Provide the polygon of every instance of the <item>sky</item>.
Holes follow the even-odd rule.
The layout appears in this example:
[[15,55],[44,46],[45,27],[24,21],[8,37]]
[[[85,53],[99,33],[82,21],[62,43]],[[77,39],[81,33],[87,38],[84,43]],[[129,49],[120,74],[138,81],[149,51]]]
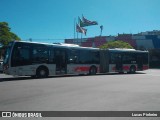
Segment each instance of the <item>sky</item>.
[[[87,35],[82,36],[83,38],[99,36],[100,34],[100,26],[103,25],[103,29],[102,36],[115,35],[125,33],[132,33],[134,34],[140,32],[156,30],[160,30],[160,9],[159,4],[160,6],[160,0],[0,0],[0,22],[8,22],[12,32],[18,35],[21,39],[26,41],[30,39],[30,37],[33,41],[40,42],[47,42],[51,43],[59,41],[61,42],[66,39],[74,38],[74,21],[78,22],[78,17],[82,17],[82,15],[89,20],[98,22],[98,25],[86,27],[87,31]],[[81,34],[77,35],[80,39]]]

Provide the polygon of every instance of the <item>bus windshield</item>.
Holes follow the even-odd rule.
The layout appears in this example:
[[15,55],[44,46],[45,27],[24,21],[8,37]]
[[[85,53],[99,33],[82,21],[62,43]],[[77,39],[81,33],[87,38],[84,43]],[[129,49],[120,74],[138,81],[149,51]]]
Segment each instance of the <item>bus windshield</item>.
[[13,42],[10,42],[5,51],[4,57],[3,64],[7,64],[9,62],[9,58],[11,51],[11,49]]

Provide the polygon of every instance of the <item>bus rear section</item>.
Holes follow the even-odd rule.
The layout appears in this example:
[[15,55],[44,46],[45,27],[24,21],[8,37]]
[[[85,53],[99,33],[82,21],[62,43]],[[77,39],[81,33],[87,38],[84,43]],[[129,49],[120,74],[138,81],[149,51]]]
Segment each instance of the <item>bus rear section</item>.
[[109,72],[114,72],[125,73],[123,72],[131,73],[135,73],[137,71],[141,71],[149,69],[149,55],[148,51],[142,51],[130,49],[110,49],[106,50],[100,50],[100,56],[101,54],[100,60],[100,70],[102,73]]

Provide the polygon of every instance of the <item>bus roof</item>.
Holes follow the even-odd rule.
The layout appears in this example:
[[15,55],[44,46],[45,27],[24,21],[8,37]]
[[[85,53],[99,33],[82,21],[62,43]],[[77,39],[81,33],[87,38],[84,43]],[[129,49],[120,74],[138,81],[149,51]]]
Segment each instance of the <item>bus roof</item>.
[[82,48],[87,49],[93,49],[98,50],[99,48],[86,47],[82,47],[78,45],[74,44],[58,43],[52,43],[54,44],[48,43],[44,43],[36,42],[22,41],[14,41],[13,42],[25,43],[29,43],[33,44],[31,43],[35,44],[48,45],[58,47],[71,48],[75,48],[80,49],[78,48],[82,49],[80,48],[84,49]]
[[149,51],[144,51],[132,49],[128,49],[124,48],[125,49],[121,48],[117,48],[113,49],[108,49],[109,51],[116,52],[147,52]]

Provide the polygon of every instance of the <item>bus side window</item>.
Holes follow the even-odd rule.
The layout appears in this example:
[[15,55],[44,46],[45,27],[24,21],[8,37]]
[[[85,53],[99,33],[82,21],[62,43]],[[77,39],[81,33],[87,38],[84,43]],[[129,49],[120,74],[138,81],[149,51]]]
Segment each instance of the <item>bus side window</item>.
[[123,57],[123,63],[126,64],[135,64],[136,62],[136,54],[126,53],[125,53]]
[[91,63],[95,64],[99,64],[100,61],[99,56],[99,52],[95,51],[91,52],[91,57],[90,55],[91,61]]
[[48,62],[48,57],[49,57],[48,53],[48,49],[44,48],[46,47],[41,47],[35,46],[34,48],[33,46],[32,57],[32,62],[35,63],[44,63]]
[[113,64],[115,63],[116,59],[115,53],[110,53],[110,63]]
[[18,47],[18,46],[14,49],[13,53],[12,62],[12,66],[21,66],[30,64],[30,48],[28,46],[24,46]]
[[30,58],[29,51],[30,50],[26,48],[22,48],[20,51],[20,59],[25,60],[29,60]]
[[49,59],[49,63],[55,63],[55,56],[54,58],[55,54],[54,56],[54,50],[53,49],[49,51],[49,57],[50,55]]
[[91,55],[91,51],[87,50],[81,50],[80,52],[79,59],[79,63],[82,64],[88,64],[92,63],[92,60],[93,56]]
[[78,50],[71,50],[70,52],[69,63],[77,63],[78,65],[79,61],[78,63],[79,60],[79,56],[78,58],[79,54]]

